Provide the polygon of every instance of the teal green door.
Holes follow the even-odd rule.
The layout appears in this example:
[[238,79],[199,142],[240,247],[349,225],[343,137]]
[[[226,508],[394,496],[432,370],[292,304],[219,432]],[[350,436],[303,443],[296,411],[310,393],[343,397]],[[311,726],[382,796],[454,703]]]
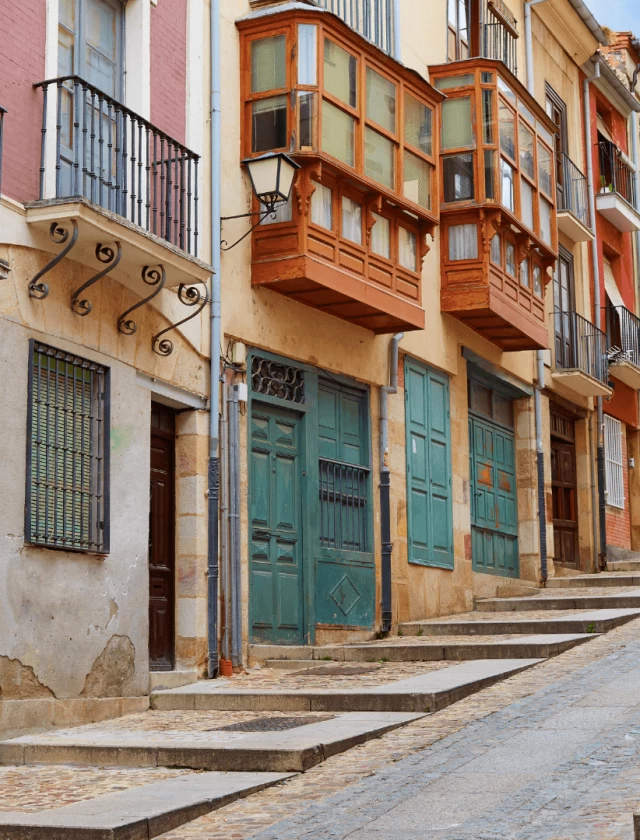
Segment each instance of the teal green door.
[[301,458],[301,435],[302,421],[296,413],[253,401],[251,415],[250,510],[250,616],[252,642],[257,643],[282,644],[303,644],[304,630],[302,554]]
[[454,568],[453,539],[450,435],[449,378],[407,358],[405,362],[405,377],[408,514],[408,562],[445,568]]
[[501,575],[509,577],[519,577],[518,531],[515,466],[515,448],[513,432],[489,420],[469,415],[472,531],[472,566],[474,571]]

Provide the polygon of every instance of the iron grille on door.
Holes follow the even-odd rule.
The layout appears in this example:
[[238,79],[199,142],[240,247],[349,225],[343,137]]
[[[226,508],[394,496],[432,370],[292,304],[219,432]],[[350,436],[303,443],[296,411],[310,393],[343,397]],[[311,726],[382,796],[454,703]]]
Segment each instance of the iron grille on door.
[[320,542],[323,547],[344,550],[364,552],[368,551],[367,542],[367,490],[369,469],[326,459],[321,457],[319,461],[320,485]]
[[25,542],[69,550],[108,553],[108,406],[107,401],[108,369],[96,363],[34,341],[30,353],[25,529]]
[[623,467],[622,444],[622,425],[620,421],[605,414],[604,420],[605,436],[606,483],[607,504],[620,508],[624,508],[625,497],[624,492]]

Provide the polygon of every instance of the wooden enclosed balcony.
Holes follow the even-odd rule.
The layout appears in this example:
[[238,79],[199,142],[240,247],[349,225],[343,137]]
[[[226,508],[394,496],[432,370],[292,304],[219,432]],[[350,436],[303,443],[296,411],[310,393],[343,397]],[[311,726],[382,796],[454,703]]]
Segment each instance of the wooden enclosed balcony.
[[252,242],[252,285],[269,289],[377,333],[424,328],[425,319],[422,301],[421,267],[427,249],[426,236],[433,233],[439,217],[437,169],[439,134],[438,104],[445,98],[421,76],[399,64],[332,13],[313,7],[288,7],[280,13],[262,8],[239,22],[243,67],[243,155],[246,160],[270,152],[288,152],[300,165],[291,200],[256,228]]
[[502,62],[486,59],[471,59],[430,68],[433,84],[449,97],[442,105],[442,136],[440,162],[442,239],[441,254],[441,310],[455,317],[507,352],[548,348],[548,331],[545,323],[544,294],[557,253],[556,188],[554,181],[553,125],[548,116]]

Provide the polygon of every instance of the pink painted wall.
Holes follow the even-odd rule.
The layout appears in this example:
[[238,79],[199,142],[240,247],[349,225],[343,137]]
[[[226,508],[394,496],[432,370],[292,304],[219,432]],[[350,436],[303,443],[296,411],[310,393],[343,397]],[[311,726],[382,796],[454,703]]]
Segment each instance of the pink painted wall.
[[151,123],[181,143],[185,143],[186,115],[187,20],[187,0],[158,0],[158,5],[151,9]]

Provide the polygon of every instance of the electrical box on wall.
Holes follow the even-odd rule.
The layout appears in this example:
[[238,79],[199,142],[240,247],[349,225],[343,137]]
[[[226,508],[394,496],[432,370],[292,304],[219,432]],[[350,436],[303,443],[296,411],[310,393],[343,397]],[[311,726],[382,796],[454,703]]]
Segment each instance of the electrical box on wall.
[[237,392],[238,402],[247,402],[248,398],[248,387],[247,383],[239,383],[235,386]]
[[239,366],[245,366],[246,362],[246,345],[241,342],[235,342],[232,346],[231,353],[231,359],[234,365]]

